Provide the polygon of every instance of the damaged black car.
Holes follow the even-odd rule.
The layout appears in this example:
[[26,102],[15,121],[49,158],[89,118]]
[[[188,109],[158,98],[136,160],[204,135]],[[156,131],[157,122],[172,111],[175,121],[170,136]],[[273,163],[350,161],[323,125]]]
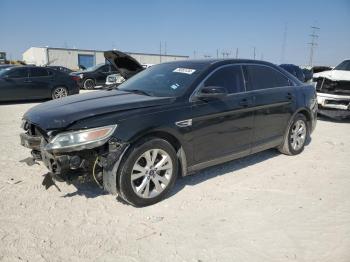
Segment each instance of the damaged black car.
[[129,60],[111,51],[107,55],[109,61],[118,69],[119,73],[129,79],[117,87],[111,89],[73,96],[58,100],[44,103],[29,110],[23,117],[23,127],[25,131],[21,135],[21,144],[31,149],[33,158],[42,161],[50,171],[50,176],[56,181],[71,181],[78,178],[91,177],[110,193],[117,194],[127,202],[135,206],[144,206],[153,204],[165,198],[173,186],[178,175],[185,176],[207,167],[215,165],[271,148],[278,148],[283,154],[294,155],[301,153],[309,136],[315,127],[316,121],[317,104],[315,88],[311,85],[305,85],[297,79],[271,63],[253,60],[188,60],[171,62],[155,65],[141,72],[134,60]]

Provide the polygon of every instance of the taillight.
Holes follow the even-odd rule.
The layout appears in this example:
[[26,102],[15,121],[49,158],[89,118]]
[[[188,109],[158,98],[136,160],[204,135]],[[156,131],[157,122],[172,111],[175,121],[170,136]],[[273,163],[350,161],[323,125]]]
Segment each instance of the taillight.
[[80,79],[80,77],[78,76],[71,76],[74,81],[78,82]]

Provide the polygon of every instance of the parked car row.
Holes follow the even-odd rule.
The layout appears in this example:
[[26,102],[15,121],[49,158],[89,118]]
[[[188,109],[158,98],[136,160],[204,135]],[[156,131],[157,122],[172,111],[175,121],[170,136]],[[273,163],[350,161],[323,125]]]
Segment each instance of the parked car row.
[[79,93],[79,89],[76,77],[71,76],[58,70],[50,68],[33,66],[10,66],[1,66],[0,71],[0,101],[30,100],[35,99],[55,99]]

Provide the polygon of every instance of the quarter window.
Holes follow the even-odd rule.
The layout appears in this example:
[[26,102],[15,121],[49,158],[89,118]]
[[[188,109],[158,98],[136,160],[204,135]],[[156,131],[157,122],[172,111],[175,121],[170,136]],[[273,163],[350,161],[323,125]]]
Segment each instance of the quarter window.
[[241,66],[227,66],[220,69],[219,69],[215,72],[205,81],[204,86],[215,86],[224,87],[227,89],[228,93],[234,93],[243,92],[244,90],[243,77],[242,73]]
[[31,68],[30,71],[30,76],[33,77],[41,77],[48,76],[48,73],[46,69],[42,68]]
[[278,71],[266,66],[252,65],[247,65],[246,68],[247,68],[247,72],[249,76],[249,82],[248,89],[251,90],[257,90],[278,87],[289,86],[291,85],[288,78]]

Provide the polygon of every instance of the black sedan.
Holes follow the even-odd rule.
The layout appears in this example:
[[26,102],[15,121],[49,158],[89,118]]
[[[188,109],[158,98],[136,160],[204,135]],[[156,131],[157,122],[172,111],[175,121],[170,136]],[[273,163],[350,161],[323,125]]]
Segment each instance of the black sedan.
[[79,90],[76,77],[71,76],[59,71],[53,69],[33,66],[17,66],[6,68],[0,71],[0,101],[32,100],[35,99],[46,99],[48,98],[55,99],[74,94],[78,94]]
[[[217,60],[188,60],[159,64],[138,73],[120,85],[114,90],[95,92],[44,103],[30,109],[23,117],[24,132],[21,136],[21,145],[31,148],[33,157],[44,162],[50,171],[43,182],[48,186],[53,184],[52,177],[58,181],[71,181],[79,176],[91,176],[108,192],[118,195],[127,202],[137,206],[143,206],[153,204],[165,198],[174,184],[178,174],[185,176],[201,169],[271,148],[278,148],[283,154],[296,155],[302,152],[308,138],[315,127],[317,106],[315,87],[306,85],[279,67],[269,63],[255,60]],[[135,67],[119,57],[117,53],[110,52],[109,61],[125,76],[135,72]]]

